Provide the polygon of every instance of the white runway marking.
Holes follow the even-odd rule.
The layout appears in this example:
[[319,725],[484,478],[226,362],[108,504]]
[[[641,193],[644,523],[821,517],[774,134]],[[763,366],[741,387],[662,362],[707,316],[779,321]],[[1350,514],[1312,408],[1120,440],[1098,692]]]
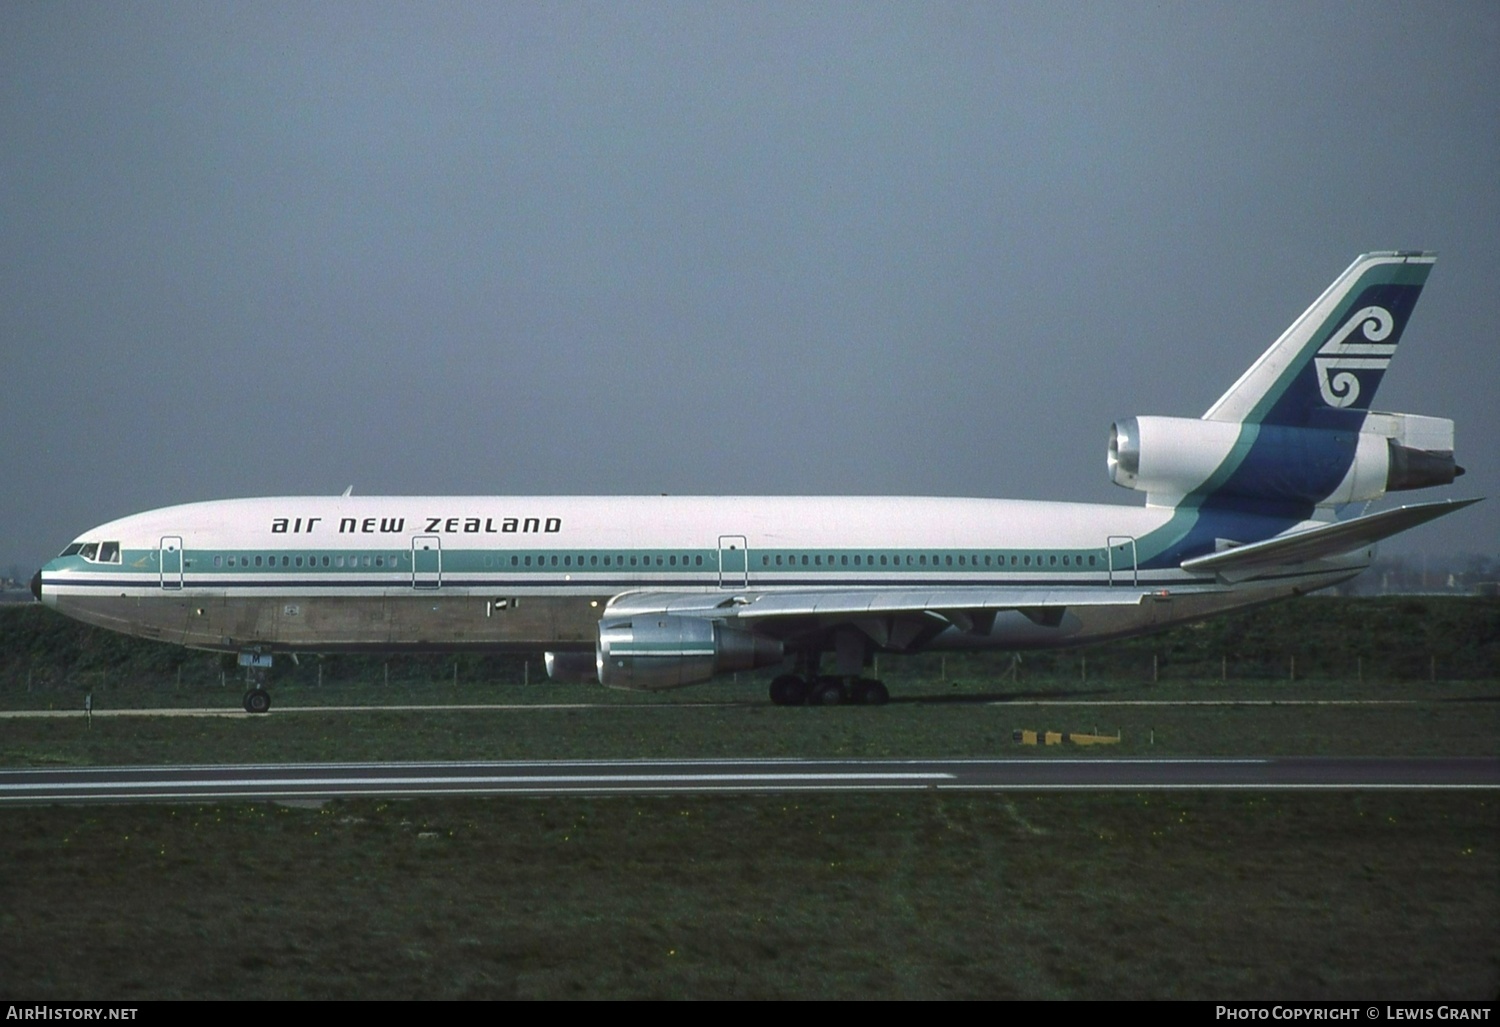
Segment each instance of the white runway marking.
[[[176,708],[94,709],[94,717],[218,717],[241,718],[320,713],[440,712],[601,711],[731,708],[756,708],[762,703],[733,701],[692,703],[544,703],[508,704],[293,706],[273,708],[269,714],[249,714],[238,708]],[[1062,699],[974,700],[976,706],[1007,707],[1065,706],[1070,707],[1211,707],[1328,706],[1333,707],[1416,706],[1453,701],[1440,697],[1415,699],[1302,699],[1066,700]],[[55,718],[79,718],[87,716],[82,709],[0,711],[0,719]],[[1496,700],[1480,698],[1464,701],[1485,702]]]

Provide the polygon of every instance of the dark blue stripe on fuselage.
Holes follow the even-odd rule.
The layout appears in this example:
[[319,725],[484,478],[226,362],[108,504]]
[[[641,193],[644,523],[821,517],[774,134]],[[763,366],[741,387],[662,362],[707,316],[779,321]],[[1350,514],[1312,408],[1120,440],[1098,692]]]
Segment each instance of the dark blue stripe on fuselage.
[[1262,541],[1276,536],[1307,519],[1313,513],[1310,504],[1304,512],[1298,511],[1279,515],[1242,507],[1255,505],[1227,497],[1203,497],[1195,508],[1185,503],[1182,511],[1193,520],[1180,537],[1171,542],[1160,552],[1141,561],[1141,570],[1175,569],[1186,559],[1216,552],[1219,538],[1240,544]]

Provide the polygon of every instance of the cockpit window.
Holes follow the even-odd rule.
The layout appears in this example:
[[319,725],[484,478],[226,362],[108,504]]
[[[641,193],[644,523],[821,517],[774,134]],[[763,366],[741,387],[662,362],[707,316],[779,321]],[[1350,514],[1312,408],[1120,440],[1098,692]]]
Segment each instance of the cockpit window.
[[79,555],[84,559],[92,562],[121,563],[121,550],[119,541],[108,541],[101,543],[71,543],[59,556]]

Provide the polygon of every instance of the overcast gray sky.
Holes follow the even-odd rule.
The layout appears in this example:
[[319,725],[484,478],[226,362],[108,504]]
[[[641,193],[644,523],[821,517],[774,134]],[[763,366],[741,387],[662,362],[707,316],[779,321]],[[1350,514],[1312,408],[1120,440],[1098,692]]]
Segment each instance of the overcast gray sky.
[[[1134,414],[1199,415],[1360,251],[1428,247],[1441,255],[1377,402],[1380,408],[1454,418],[1467,478],[1436,495],[1500,495],[1500,355],[1500,4],[1474,3],[500,3],[450,4],[6,2],[0,11],[0,563],[35,567],[92,524],[159,505],[239,495],[373,493],[912,493],[1140,503],[1105,476],[1109,421]],[[1500,497],[1388,544],[1387,551],[1500,551]]]

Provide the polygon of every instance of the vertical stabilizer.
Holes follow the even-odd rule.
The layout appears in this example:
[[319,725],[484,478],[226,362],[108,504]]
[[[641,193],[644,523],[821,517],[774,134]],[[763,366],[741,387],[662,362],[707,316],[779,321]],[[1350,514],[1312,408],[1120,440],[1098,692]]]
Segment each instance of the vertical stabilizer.
[[1383,251],[1362,255],[1318,298],[1203,416],[1204,420],[1296,427],[1314,427],[1359,430],[1435,260],[1435,253],[1412,251]]

